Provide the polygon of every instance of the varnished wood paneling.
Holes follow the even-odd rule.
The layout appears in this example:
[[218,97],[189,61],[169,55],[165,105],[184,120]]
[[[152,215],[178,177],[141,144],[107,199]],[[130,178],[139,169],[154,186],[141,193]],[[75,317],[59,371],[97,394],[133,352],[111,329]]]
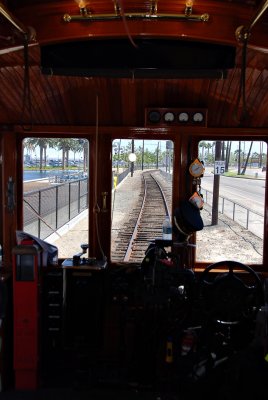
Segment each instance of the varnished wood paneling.
[[[234,127],[243,126],[261,128],[268,127],[268,82],[267,78],[268,60],[268,53],[251,48],[259,38],[261,25],[255,26],[249,41],[249,47],[247,52],[245,97],[248,117],[242,121],[238,119],[242,111],[242,100],[238,98],[242,63],[242,46],[236,42],[234,35],[236,27],[250,18],[260,2],[250,1],[215,1],[195,2],[195,12],[211,11],[210,23],[138,21],[129,24],[135,42],[136,36],[182,39],[181,33],[189,39],[204,41],[232,43],[237,47],[236,67],[228,71],[226,79],[138,79],[134,77],[129,79],[94,77],[42,75],[40,65],[40,51],[39,42],[44,43],[59,40],[98,37],[100,41],[104,37],[126,37],[127,33],[122,23],[117,21],[110,23],[93,23],[83,22],[64,24],[60,19],[63,12],[76,12],[77,6],[74,1],[41,1],[23,0],[19,2],[13,1],[6,1],[12,11],[26,25],[37,26],[37,42],[29,46],[28,52],[29,56],[30,96],[24,97],[25,89],[24,80],[25,76],[23,47],[15,51],[10,51],[0,55],[0,124],[5,125],[14,124],[49,125],[85,125],[94,126],[96,122],[96,95],[99,100],[98,124],[102,126],[144,126],[144,112],[147,107],[203,107],[208,109],[208,127]],[[149,11],[150,1],[125,0],[125,12]],[[176,12],[184,7],[184,1],[158,2],[158,12]],[[91,10],[97,13],[113,12],[113,2],[104,0],[90,2]],[[267,42],[266,27],[262,33],[260,43]],[[267,15],[263,15],[260,24],[267,20]]]

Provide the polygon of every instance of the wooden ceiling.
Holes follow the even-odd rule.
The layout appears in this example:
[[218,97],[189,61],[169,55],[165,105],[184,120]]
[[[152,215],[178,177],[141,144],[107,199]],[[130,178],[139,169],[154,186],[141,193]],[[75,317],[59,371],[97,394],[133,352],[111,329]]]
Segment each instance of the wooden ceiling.
[[[143,127],[145,123],[145,109],[154,107],[159,108],[179,107],[208,109],[208,127],[227,127],[268,128],[268,11],[263,14],[256,23],[250,34],[246,51],[245,75],[243,75],[243,56],[244,44],[236,39],[235,32],[239,26],[249,26],[257,12],[264,3],[257,0],[236,1],[227,0],[195,1],[193,7],[194,14],[208,13],[210,17],[208,22],[140,19],[127,20],[123,17],[119,20],[63,22],[63,14],[80,14],[76,1],[32,0],[8,0],[1,3],[0,26],[0,123],[2,127],[25,124],[54,126],[71,125],[85,125],[94,126],[96,117],[96,96],[98,96],[100,126],[130,126]],[[119,72],[110,77],[104,76],[78,75],[74,76],[51,74],[44,74],[41,65],[41,50],[43,46],[71,42],[98,40],[100,49],[104,40],[124,39],[129,40],[129,46],[134,46],[139,39],[191,42],[233,46],[236,50],[234,66],[226,70],[226,76],[217,78],[192,76],[186,78],[181,76],[141,77],[134,76],[122,78]],[[150,13],[152,0],[122,0],[117,3],[122,5],[124,13]],[[185,2],[177,0],[158,0],[157,7],[157,14],[184,13]],[[88,3],[92,15],[113,13],[115,3],[111,0],[95,0]],[[195,64],[194,54],[191,62]],[[110,59],[114,56],[109,54]]]

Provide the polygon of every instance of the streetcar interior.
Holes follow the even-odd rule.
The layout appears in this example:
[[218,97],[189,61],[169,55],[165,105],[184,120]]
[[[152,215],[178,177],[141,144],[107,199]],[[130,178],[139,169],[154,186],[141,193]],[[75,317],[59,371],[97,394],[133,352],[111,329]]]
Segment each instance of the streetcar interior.
[[267,1],[253,0],[182,1],[90,0],[7,0],[0,3],[0,171],[1,205],[0,248],[0,395],[7,400],[46,398],[100,400],[108,397],[136,399],[188,400],[192,398],[230,400],[238,397],[262,399],[268,368],[268,291],[268,196],[267,192],[268,92]]

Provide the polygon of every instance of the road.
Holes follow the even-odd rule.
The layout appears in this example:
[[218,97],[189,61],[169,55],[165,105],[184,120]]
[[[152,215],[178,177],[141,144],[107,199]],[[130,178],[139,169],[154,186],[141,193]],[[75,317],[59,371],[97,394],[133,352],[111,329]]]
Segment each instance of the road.
[[[261,238],[263,237],[265,186],[265,179],[251,179],[220,176],[220,191],[219,210],[232,219]],[[206,170],[201,182],[201,191],[207,204],[212,205],[212,196],[214,180],[214,175],[211,171]]]
[[[263,215],[264,215],[265,184],[265,179],[251,179],[230,177],[220,176],[220,196],[224,197],[244,206]],[[212,192],[213,190],[214,175],[209,169],[202,178],[201,185],[202,189]]]

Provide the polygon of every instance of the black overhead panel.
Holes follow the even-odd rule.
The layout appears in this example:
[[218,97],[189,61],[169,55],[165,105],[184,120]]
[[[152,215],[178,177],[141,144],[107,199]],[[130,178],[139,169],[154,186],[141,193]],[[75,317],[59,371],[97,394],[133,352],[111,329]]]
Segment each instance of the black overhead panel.
[[234,68],[236,52],[235,47],[215,44],[175,40],[135,40],[136,48],[128,39],[118,40],[96,40],[60,43],[41,47],[41,65],[43,74],[59,75],[80,76],[155,78],[202,78],[225,77],[227,69]]

